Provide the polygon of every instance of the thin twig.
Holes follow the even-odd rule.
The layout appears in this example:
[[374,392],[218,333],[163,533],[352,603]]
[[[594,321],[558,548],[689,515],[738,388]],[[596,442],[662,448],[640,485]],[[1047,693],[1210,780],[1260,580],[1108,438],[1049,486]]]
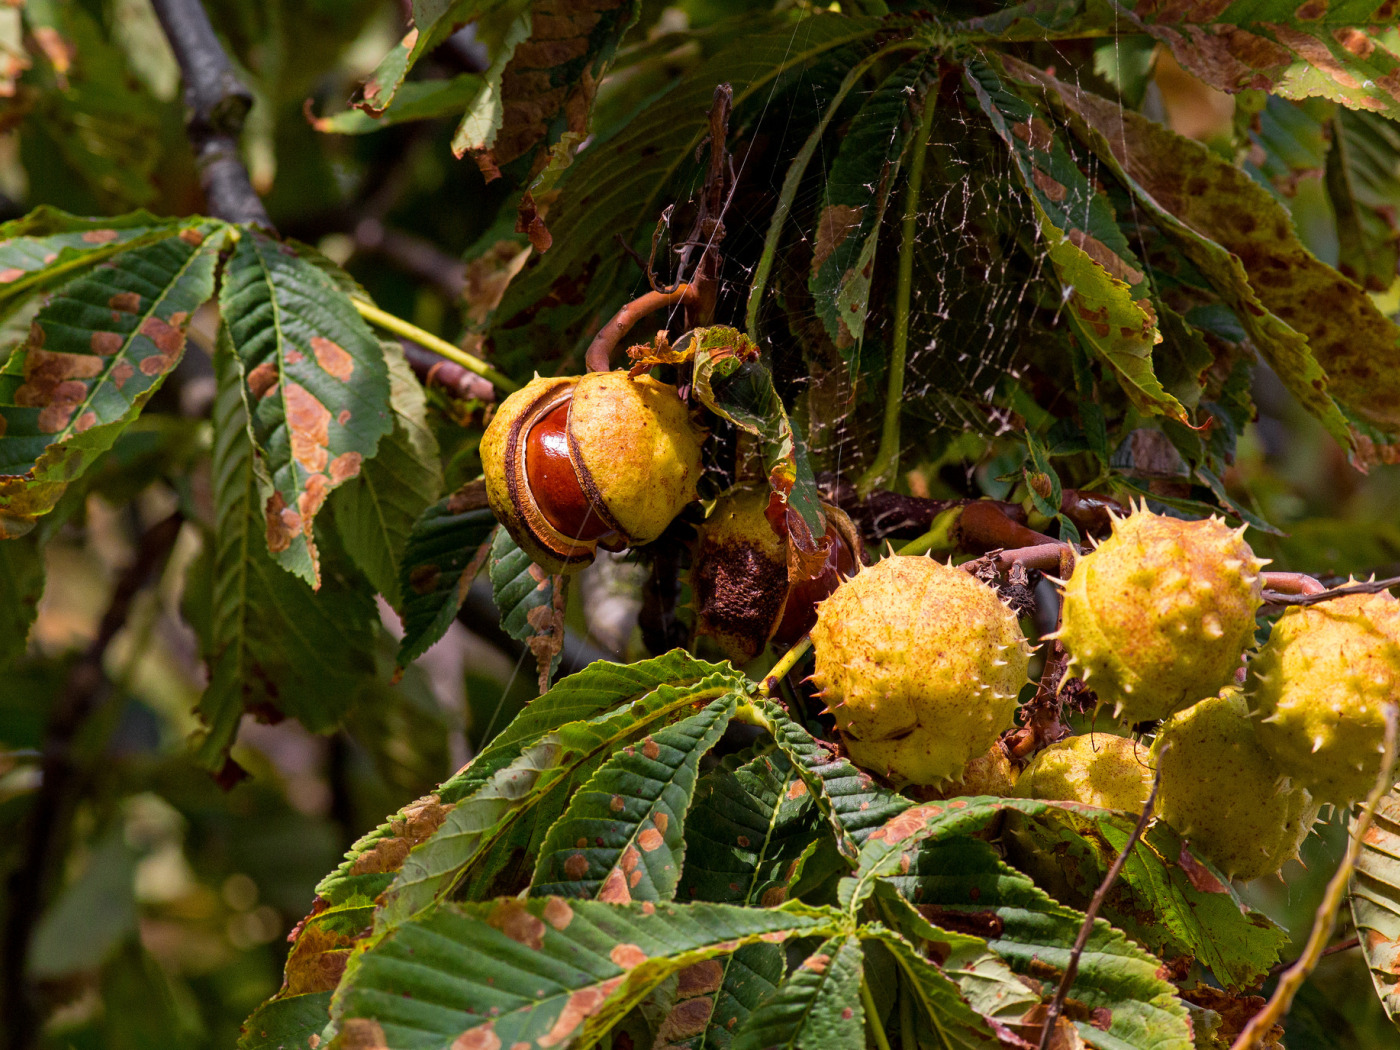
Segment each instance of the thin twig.
[[60,878],[68,828],[80,793],[83,773],[73,752],[80,732],[104,703],[121,694],[110,687],[102,666],[107,649],[126,622],[135,597],[152,577],[157,577],[177,539],[183,519],[178,512],[150,527],[141,538],[133,561],[120,575],[96,634],[70,673],[49,715],[42,750],[40,783],[31,807],[24,863],[11,874],[7,887],[8,909],[0,952],[0,988],[6,999],[4,1028],[11,1047],[22,1048],[38,1043],[40,1021],[26,975],[26,964],[34,930],[46,904],[46,895]]
[[1160,761],[1153,785],[1138,822],[1122,850],[1116,858],[1093,896],[1073,947],[1064,974],[1047,1011],[1038,1050],[1047,1050],[1069,990],[1077,974],[1080,959],[1093,929],[1094,923],[1108,893],[1116,881],[1129,856],[1151,820],[1160,784]]
[[1293,592],[1284,587],[1274,586],[1276,577],[1299,576],[1303,574],[1281,573],[1263,573],[1266,589],[1263,593],[1264,600],[1269,604],[1303,606],[1314,605],[1347,595],[1374,594],[1385,592],[1400,585],[1400,577],[1355,583],[1325,589],[1318,583],[1319,590]]
[[238,78],[199,0],[153,0],[153,7],[177,61],[185,86],[186,126],[210,214],[233,223],[257,223],[271,229],[272,225],[262,202],[254,190],[246,168],[238,154],[238,139],[254,96]]
[[1397,722],[1400,718],[1400,708],[1394,702],[1385,706],[1384,752],[1380,772],[1360,814],[1353,823],[1347,849],[1341,863],[1329,881],[1316,913],[1308,940],[1300,957],[1283,975],[1265,1007],[1251,1019],[1232,1045],[1231,1050],[1253,1050],[1262,1043],[1267,1033],[1287,1012],[1298,990],[1317,965],[1335,923],[1337,912],[1346,896],[1346,891],[1364,840],[1380,802],[1393,785],[1397,742]]
[[585,362],[589,371],[600,372],[611,370],[611,356],[619,342],[640,319],[656,311],[675,304],[689,301],[695,294],[689,284],[682,284],[669,292],[648,292],[626,304],[598,332],[586,351]]
[[[1351,950],[1359,947],[1359,937],[1354,935],[1344,940],[1329,946],[1321,952],[1321,957],[1325,957],[1345,951]],[[1281,962],[1272,967],[1268,972],[1268,976],[1272,978],[1277,976],[1296,964],[1296,959],[1289,962]]]

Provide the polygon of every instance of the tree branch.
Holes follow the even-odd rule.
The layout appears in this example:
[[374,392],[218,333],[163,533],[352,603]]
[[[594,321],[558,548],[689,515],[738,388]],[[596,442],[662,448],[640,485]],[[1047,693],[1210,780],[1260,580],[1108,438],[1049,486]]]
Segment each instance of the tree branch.
[[257,223],[272,229],[267,212],[252,186],[246,168],[238,154],[238,139],[254,96],[238,78],[199,0],[152,0],[155,12],[177,60],[185,86],[186,126],[210,214],[233,223]]

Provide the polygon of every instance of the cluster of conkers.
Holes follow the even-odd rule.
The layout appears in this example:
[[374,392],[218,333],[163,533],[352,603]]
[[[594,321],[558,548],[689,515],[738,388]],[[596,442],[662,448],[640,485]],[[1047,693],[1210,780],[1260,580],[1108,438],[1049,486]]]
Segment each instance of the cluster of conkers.
[[702,434],[674,387],[645,375],[633,378],[625,371],[590,372],[582,377],[536,378],[502,402],[482,438],[481,449],[489,506],[520,547],[547,572],[568,574],[581,570],[594,560],[597,548],[620,550],[655,540],[694,497],[700,475]]

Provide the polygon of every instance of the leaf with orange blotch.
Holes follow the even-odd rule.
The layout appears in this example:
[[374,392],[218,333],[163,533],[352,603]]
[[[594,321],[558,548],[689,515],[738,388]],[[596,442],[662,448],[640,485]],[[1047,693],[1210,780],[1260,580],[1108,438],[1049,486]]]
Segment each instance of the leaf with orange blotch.
[[[866,1018],[861,1003],[860,986],[865,977],[862,943],[854,934],[846,933],[828,939],[794,969],[772,997],[759,1006],[735,1032],[730,1047],[734,1050],[795,1050],[820,1047],[826,1050],[865,1050]],[[879,1018],[871,1018],[872,1024],[880,1025]]]
[[530,891],[531,896],[593,897],[612,902],[672,900],[680,879],[685,839],[685,821],[695,789],[699,762],[724,733],[739,697],[729,692],[712,701],[702,712],[656,731],[614,753],[571,800],[563,816],[552,825],[540,850]]
[[1367,832],[1349,885],[1351,908],[1363,956],[1380,1001],[1391,1020],[1400,1025],[1400,790],[1393,790],[1382,798],[1371,827]]
[[21,534],[52,508],[69,483],[78,478],[136,417],[184,352],[186,327],[193,312],[213,294],[215,270],[224,227],[213,220],[129,251],[64,285],[37,314],[28,337],[0,369],[0,537]]
[[219,300],[242,374],[265,523],[266,543],[278,564],[318,588],[322,582],[313,523],[332,490],[360,474],[362,463],[375,455],[380,441],[394,426],[388,371],[381,345],[359,315],[343,286],[321,261],[303,258],[296,247],[281,243],[254,226],[245,227],[225,271]]
[[842,919],[829,909],[792,905],[779,909],[754,909],[712,904],[638,903],[627,905],[549,897],[528,899],[508,898],[477,904],[443,903],[388,933],[352,959],[332,1005],[331,1032],[345,1039],[361,1025],[373,1025],[383,1045],[406,1048],[453,1047],[457,1050],[491,1050],[527,1045],[549,1050],[592,1045],[663,981],[683,970],[750,944],[829,935],[839,930]]

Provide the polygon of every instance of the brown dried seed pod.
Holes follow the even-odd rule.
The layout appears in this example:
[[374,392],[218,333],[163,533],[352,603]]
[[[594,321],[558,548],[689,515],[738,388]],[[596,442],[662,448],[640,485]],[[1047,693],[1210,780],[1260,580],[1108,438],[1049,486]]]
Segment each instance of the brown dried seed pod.
[[693,424],[674,387],[644,375],[634,379],[622,371],[561,378],[537,377],[502,403],[483,436],[481,450],[490,507],[518,544],[550,573],[573,573],[592,562],[597,546],[618,550],[654,540],[695,496],[703,432]]

